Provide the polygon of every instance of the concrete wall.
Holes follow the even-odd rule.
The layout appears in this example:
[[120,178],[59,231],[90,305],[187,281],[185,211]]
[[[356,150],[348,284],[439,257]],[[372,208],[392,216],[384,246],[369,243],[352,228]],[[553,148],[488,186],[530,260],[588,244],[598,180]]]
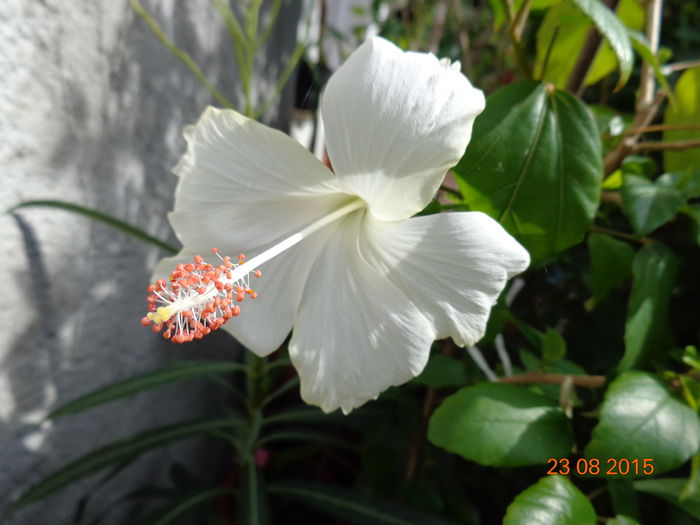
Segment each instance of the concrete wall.
[[[94,207],[139,226],[156,236],[176,242],[165,217],[172,204],[175,179],[169,172],[183,151],[182,126],[194,122],[211,98],[190,72],[162,46],[124,0],[2,0],[0,10],[0,211],[29,199],[59,199]],[[203,385],[182,385],[48,424],[41,422],[48,410],[94,388],[180,357],[237,357],[234,341],[222,333],[206,346],[169,344],[140,326],[150,271],[163,252],[100,224],[60,210],[35,208],[0,215],[0,260],[2,265],[0,321],[0,509],[34,482],[66,462],[99,445],[155,425],[205,415],[211,405],[211,389]],[[144,0],[144,4],[175,42],[190,53],[212,81],[235,101],[239,99],[231,41],[209,0]],[[150,455],[112,481],[109,490],[97,492],[95,509],[103,507],[114,497],[142,483],[159,479],[170,459],[196,458],[198,451],[191,446]],[[260,61],[262,76],[255,84],[260,93],[273,83],[294,46],[300,2],[286,2],[279,26]],[[95,478],[32,506],[5,521],[9,524],[73,523],[71,516],[76,499],[95,486]],[[280,125],[288,119],[289,92],[284,101],[265,118]],[[104,523],[128,523],[133,508],[124,507]]]

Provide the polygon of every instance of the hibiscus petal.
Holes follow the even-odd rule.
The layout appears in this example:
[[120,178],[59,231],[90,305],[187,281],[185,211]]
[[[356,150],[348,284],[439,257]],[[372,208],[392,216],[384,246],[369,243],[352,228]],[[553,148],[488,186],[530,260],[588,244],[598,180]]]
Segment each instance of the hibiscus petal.
[[349,196],[341,194],[335,176],[310,153],[288,136],[245,117],[232,110],[219,110],[209,107],[195,126],[188,127],[185,134],[189,149],[174,171],[181,178],[176,191],[175,211],[168,216],[178,236],[185,246],[200,246],[217,247],[227,253],[249,252],[283,238],[339,207]]
[[435,194],[447,170],[456,164],[463,154],[469,141],[474,119],[484,108],[484,97],[481,91],[474,88],[460,72],[444,65],[433,55],[413,52],[405,53],[384,39],[372,38],[359,47],[329,80],[322,102],[322,112],[328,151],[333,167],[342,185],[368,202],[375,217],[385,220],[395,220],[407,218],[424,208]]
[[358,250],[358,234],[365,211],[354,214],[343,221],[316,260],[304,290],[289,348],[291,359],[301,378],[301,395],[306,402],[320,406],[324,411],[329,412],[339,407],[346,413],[375,397],[391,385],[399,385],[418,375],[425,365],[435,333],[427,320],[401,291],[364,260]]
[[360,244],[362,253],[369,262],[404,292],[432,322],[439,338],[451,336],[457,344],[462,346],[475,344],[484,335],[490,311],[509,278],[525,270],[530,260],[528,252],[494,220],[481,212],[461,212],[417,217],[398,223],[392,223],[371,219],[366,222]]

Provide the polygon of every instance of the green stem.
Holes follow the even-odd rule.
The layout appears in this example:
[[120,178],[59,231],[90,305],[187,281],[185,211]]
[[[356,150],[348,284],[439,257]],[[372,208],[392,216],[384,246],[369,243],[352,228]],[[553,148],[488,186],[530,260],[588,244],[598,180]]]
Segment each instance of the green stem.
[[234,108],[233,104],[217,89],[211,84],[187,52],[175,46],[168,38],[154,19],[143,8],[139,0],[130,0],[130,4],[132,9],[137,15],[143,19],[160,42],[166,46],[172,54],[187,66],[202,84],[219,103],[228,108]]

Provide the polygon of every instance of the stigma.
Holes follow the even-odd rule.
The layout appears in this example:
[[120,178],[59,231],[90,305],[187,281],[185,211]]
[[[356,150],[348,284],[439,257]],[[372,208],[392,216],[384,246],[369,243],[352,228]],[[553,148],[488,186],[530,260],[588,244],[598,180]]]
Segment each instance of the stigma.
[[143,326],[152,326],[153,332],[162,332],[163,337],[177,343],[182,343],[200,339],[220,327],[231,318],[239,315],[241,310],[238,304],[248,297],[255,300],[257,293],[250,288],[250,274],[257,278],[262,275],[261,271],[251,266],[251,271],[246,271],[244,254],[240,254],[237,259],[237,263],[232,262],[229,256],[222,257],[216,248],[211,250],[219,259],[219,264],[215,266],[206,262],[200,255],[196,255],[192,263],[180,263],[171,273],[168,281],[161,279],[147,287],[148,314],[140,320]]

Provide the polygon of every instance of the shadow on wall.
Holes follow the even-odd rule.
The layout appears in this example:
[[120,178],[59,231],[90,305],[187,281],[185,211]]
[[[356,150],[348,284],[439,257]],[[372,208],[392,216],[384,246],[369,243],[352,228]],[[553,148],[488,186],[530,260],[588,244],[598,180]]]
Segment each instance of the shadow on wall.
[[[210,336],[206,344],[171,345],[140,326],[151,268],[164,253],[95,222],[54,209],[28,209],[13,216],[23,244],[11,249],[26,256],[28,267],[13,279],[34,311],[12,311],[27,324],[0,348],[0,382],[5,382],[14,405],[0,423],[0,435],[4,436],[0,460],[0,509],[33,483],[70,460],[102,444],[152,426],[206,415],[210,391],[204,384],[176,386],[49,424],[42,421],[47,411],[96,387],[158,366],[174,357],[235,359],[239,353],[232,338],[224,334]],[[31,160],[48,185],[62,188],[61,199],[92,206],[176,243],[165,216],[171,208],[176,179],[169,172],[185,148],[181,128],[195,121],[210,99],[190,71],[168,52],[127,7],[83,0],[66,9],[65,25],[37,42],[56,75],[37,75],[38,90],[49,96],[62,130],[52,141],[54,148]],[[209,2],[153,2],[143,2],[175,42],[193,57],[211,81],[234,102],[242,100],[236,86],[234,56],[228,35]],[[96,485],[91,481],[61,492],[12,516],[7,523],[73,523],[72,512],[78,499]],[[274,31],[265,51],[265,69],[260,85],[273,85],[296,41],[296,24],[286,23],[299,18],[301,2],[290,2],[282,9],[280,31]],[[112,497],[105,493],[95,499],[96,510],[137,486],[163,478],[165,467],[164,454],[154,453],[110,482]],[[291,109],[292,93],[289,88],[264,120],[285,128]],[[84,38],[99,51],[82,61],[64,47]],[[189,445],[185,463],[207,465],[213,451]],[[119,523],[138,512],[138,507],[124,508],[105,523]],[[70,246],[53,241],[53,232],[69,229]],[[50,194],[19,193],[24,200],[56,197]],[[72,20],[73,10],[86,18],[83,25]],[[204,476],[215,477],[216,472],[198,468]],[[45,16],[62,16],[59,10]]]

